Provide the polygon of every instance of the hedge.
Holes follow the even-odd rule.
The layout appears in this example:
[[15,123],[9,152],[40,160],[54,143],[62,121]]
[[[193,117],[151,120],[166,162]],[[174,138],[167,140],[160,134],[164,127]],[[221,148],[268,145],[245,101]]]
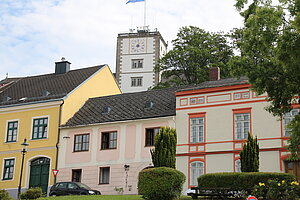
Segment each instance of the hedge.
[[20,199],[28,200],[26,199],[36,199],[42,196],[43,192],[42,194],[42,189],[38,187],[34,188],[31,188],[26,191],[22,193],[21,192]]
[[223,173],[212,173],[203,175],[199,177],[198,178],[198,185],[199,187],[228,188],[236,190],[247,190],[251,189],[256,185],[263,182],[268,182],[268,180],[272,180],[283,181],[281,180],[289,181],[293,181],[297,179],[294,175],[285,173],[280,173],[258,172],[239,172],[241,173],[236,172],[236,173],[225,172]]
[[178,198],[181,194],[183,184],[185,181],[185,175],[181,172],[177,170],[172,168],[162,167],[152,168],[143,170],[139,173],[138,184],[138,190],[139,194],[143,195],[143,198],[149,200],[172,200]]
[[11,198],[6,190],[2,189],[0,189],[0,200],[13,200],[13,198]]

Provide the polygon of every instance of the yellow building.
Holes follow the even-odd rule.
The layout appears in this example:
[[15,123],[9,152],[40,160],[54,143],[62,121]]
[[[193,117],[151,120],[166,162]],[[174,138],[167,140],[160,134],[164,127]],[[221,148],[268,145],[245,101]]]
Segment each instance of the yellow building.
[[17,197],[19,182],[20,184],[22,157],[22,144],[26,138],[29,145],[25,154],[23,171],[21,183],[22,191],[27,188],[40,186],[45,193],[49,187],[54,183],[55,179],[51,169],[56,169],[57,163],[57,154],[59,150],[59,125],[66,123],[70,117],[79,110],[88,98],[122,93],[121,92],[113,75],[107,65],[103,65],[75,70],[70,70],[70,64],[67,60],[55,63],[55,73],[43,75],[27,77],[16,79],[7,79],[0,82],[0,169],[0,189],[6,189],[12,197]]

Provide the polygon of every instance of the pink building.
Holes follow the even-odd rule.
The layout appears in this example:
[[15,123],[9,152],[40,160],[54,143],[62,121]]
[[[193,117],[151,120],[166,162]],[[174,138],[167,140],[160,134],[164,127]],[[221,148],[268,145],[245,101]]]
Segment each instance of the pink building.
[[150,151],[154,144],[154,136],[158,132],[159,128],[164,126],[175,127],[175,89],[164,89],[158,90],[124,94],[95,98],[89,99],[85,104],[65,125],[61,127],[58,163],[59,172],[57,177],[57,181],[75,181],[84,183],[95,189],[99,190],[104,194],[137,194],[137,185],[138,175],[141,170],[152,166]]

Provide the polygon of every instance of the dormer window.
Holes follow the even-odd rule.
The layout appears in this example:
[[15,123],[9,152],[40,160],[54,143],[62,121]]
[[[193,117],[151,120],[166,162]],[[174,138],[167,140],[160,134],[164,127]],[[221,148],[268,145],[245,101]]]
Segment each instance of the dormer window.
[[108,106],[107,106],[103,107],[102,115],[103,114],[109,114],[111,110],[112,109]]
[[153,108],[154,104],[152,101],[147,101],[145,104],[145,108],[148,109],[149,109]]

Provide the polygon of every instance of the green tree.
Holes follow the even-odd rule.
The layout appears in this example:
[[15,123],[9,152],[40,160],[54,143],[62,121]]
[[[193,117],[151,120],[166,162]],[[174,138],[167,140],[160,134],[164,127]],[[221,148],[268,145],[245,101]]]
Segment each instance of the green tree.
[[176,39],[172,41],[173,47],[159,62],[155,69],[156,72],[162,72],[162,76],[163,82],[159,83],[155,88],[177,86],[182,85],[197,84],[209,80],[209,67],[220,67],[222,77],[228,77],[229,73],[227,64],[233,53],[232,47],[228,44],[226,35],[218,33],[211,33],[197,27],[190,26],[180,28]]
[[300,0],[253,0],[249,3],[248,0],[236,0],[236,7],[240,12],[244,19],[244,27],[235,31],[234,38],[234,43],[239,50],[240,55],[233,57],[229,63],[236,76],[247,76],[255,91],[261,94],[266,92],[270,101],[270,105],[267,109],[275,115],[280,116],[289,111],[294,103],[299,103],[299,99],[293,98],[300,95],[300,55],[300,18]]
[[257,137],[254,139],[251,133],[250,134],[249,132],[247,141],[244,143],[242,151],[240,152],[241,170],[243,172],[258,172],[259,170],[259,146],[257,141]]
[[300,117],[298,114],[292,122],[288,125],[288,127],[290,130],[290,137],[288,141],[289,143],[288,149],[291,153],[291,155],[289,159],[294,160],[299,160],[300,156],[300,148],[299,150],[300,142]]
[[151,151],[152,160],[154,167],[166,167],[175,168],[176,160],[176,150],[177,138],[176,131],[174,128],[166,127],[162,127],[159,132],[155,137],[155,149],[151,150],[150,153]]

